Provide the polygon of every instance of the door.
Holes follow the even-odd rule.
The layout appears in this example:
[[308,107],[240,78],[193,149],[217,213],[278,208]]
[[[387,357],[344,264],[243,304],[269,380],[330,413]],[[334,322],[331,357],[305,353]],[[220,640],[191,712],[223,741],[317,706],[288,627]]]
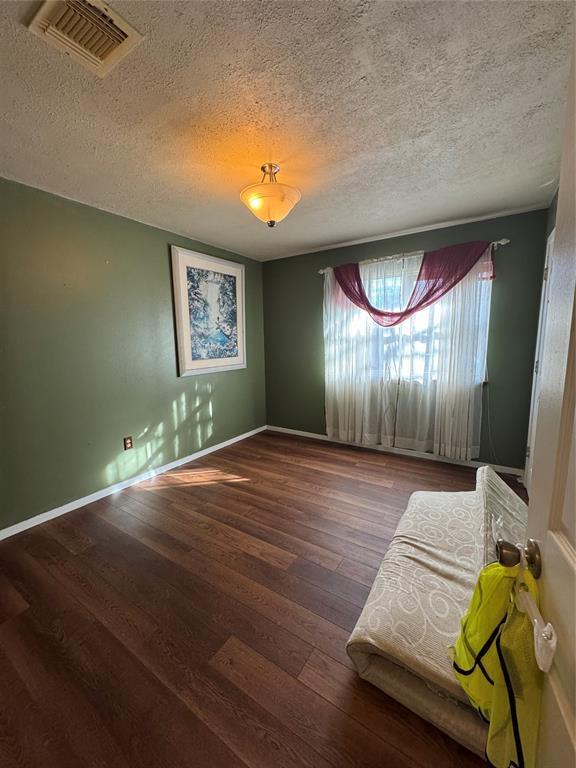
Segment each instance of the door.
[[550,262],[554,241],[554,229],[548,238],[543,276],[539,318],[533,374],[533,380],[528,433],[528,440],[526,452],[526,461],[524,477],[524,484],[529,494],[532,475],[533,457],[533,449],[535,438],[541,376],[541,362],[543,354],[546,328],[547,313],[549,304],[549,281],[547,280]]
[[540,583],[542,616],[554,625],[558,638],[556,655],[551,669],[544,682],[540,730],[538,767],[543,768],[573,768],[576,764],[576,633],[576,549],[574,484],[576,383],[576,325],[574,311],[576,280],[575,205],[574,182],[574,68],[571,68],[555,236],[548,272],[549,300],[545,339],[540,370],[540,392],[534,444],[529,512],[529,534],[541,543],[543,567]]

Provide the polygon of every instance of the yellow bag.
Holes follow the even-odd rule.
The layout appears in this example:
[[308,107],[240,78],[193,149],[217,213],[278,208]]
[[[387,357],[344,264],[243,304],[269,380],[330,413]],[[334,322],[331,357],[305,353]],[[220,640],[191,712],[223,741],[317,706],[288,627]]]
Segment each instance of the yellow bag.
[[461,622],[461,631],[453,650],[453,666],[456,677],[482,718],[489,723],[486,756],[492,768],[535,768],[542,675],[536,664],[533,645],[533,630],[529,616],[517,610],[515,597],[519,589],[527,589],[538,605],[538,586],[532,575],[520,566],[508,567],[493,562],[481,571],[469,608]]

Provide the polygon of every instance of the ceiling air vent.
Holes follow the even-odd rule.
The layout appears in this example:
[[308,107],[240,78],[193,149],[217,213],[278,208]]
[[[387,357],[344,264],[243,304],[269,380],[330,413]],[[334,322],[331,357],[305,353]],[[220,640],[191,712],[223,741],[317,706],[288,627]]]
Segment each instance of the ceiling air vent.
[[142,36],[121,17],[100,0],[46,0],[37,13],[29,26],[32,31],[55,47],[74,58],[102,78],[142,40]]

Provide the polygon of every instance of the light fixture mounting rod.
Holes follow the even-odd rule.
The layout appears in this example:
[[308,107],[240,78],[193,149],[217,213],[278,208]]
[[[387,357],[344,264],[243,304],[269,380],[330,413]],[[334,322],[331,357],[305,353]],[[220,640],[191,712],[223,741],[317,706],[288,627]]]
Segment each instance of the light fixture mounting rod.
[[273,163],[266,163],[261,166],[261,170],[263,173],[263,180],[267,175],[269,182],[276,182],[276,175],[280,170],[280,165]]

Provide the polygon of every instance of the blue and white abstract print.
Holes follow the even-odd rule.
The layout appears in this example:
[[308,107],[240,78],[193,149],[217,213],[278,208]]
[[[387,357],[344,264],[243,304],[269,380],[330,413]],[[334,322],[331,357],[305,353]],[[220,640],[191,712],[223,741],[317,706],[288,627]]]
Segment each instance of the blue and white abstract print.
[[188,266],[186,270],[188,302],[190,319],[191,347],[193,360],[233,358],[238,356],[237,291],[237,278],[233,275]]

